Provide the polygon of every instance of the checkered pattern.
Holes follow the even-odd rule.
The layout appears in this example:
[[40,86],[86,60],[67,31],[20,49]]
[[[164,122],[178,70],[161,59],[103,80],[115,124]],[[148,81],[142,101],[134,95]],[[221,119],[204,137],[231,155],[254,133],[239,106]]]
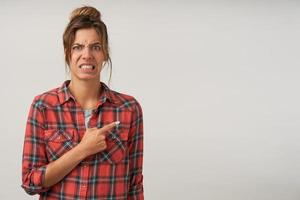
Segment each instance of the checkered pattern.
[[78,104],[68,89],[69,81],[66,81],[62,86],[36,96],[31,106],[26,127],[23,152],[22,171],[22,186],[26,192],[32,195],[39,194],[41,199],[45,199],[49,200],[56,199],[95,199],[116,200],[114,199],[140,200],[144,200],[142,167],[143,163],[143,127],[142,110],[138,102],[133,97],[110,90],[105,84],[101,82],[102,91],[97,105],[97,109],[93,111],[92,116],[89,122],[89,127],[101,127],[114,121],[122,122],[110,132],[107,138],[107,149],[103,151],[88,157],[78,165],[66,176],[61,181],[49,188],[42,188],[47,164],[55,160],[74,147],[79,143],[85,132],[85,124],[84,111]]

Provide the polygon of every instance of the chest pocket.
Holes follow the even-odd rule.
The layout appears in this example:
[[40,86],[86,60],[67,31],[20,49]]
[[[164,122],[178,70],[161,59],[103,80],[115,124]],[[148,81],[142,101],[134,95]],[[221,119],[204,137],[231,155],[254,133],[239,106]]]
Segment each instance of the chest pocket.
[[47,157],[50,162],[55,160],[62,156],[65,153],[71,149],[76,146],[77,143],[74,140],[75,130],[66,130],[68,131],[54,129],[52,130],[46,130],[44,135],[44,139],[46,148]]
[[127,129],[122,128],[120,129],[115,129],[109,132],[106,139],[107,147],[104,151],[100,152],[100,162],[105,163],[111,164],[115,164],[120,162],[126,158],[127,152],[128,132],[130,131]]

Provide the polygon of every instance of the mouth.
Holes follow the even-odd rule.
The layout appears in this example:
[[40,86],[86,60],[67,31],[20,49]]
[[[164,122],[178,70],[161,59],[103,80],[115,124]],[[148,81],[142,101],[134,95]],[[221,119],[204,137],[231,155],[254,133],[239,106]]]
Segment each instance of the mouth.
[[96,68],[94,67],[96,66],[87,64],[83,64],[79,66],[80,69],[87,70],[93,70]]

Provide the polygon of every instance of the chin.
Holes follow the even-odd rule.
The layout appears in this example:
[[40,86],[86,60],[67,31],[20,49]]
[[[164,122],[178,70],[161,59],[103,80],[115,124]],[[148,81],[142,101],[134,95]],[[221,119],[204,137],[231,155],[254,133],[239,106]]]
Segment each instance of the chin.
[[81,75],[76,77],[80,80],[87,80],[85,81],[94,80],[100,80],[100,76],[98,75]]

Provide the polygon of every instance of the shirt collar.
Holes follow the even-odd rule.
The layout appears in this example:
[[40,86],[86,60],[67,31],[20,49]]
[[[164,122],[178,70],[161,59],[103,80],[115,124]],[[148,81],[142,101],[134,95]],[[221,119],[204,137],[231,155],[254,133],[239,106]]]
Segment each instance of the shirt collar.
[[[63,104],[71,99],[75,100],[74,96],[71,93],[68,87],[70,80],[66,80],[58,90],[58,96],[60,104]],[[107,100],[112,103],[116,103],[112,95],[112,92],[106,84],[102,82],[100,82],[101,88],[102,89],[97,106],[97,107],[104,103]]]

